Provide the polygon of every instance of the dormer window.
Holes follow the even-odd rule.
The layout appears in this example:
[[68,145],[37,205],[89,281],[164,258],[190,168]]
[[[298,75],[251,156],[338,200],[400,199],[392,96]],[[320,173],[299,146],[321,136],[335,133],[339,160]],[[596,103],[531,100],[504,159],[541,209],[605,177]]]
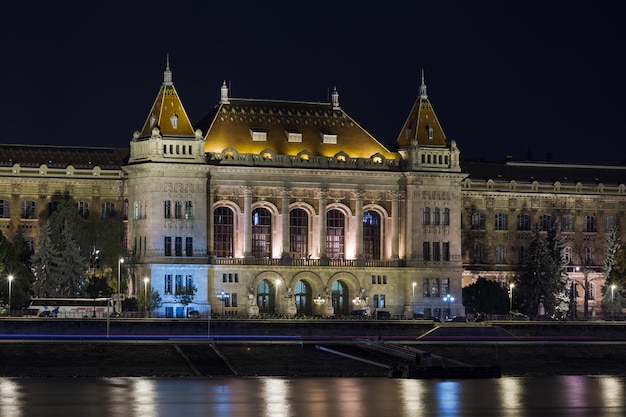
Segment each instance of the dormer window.
[[267,141],[267,132],[263,130],[257,129],[250,129],[250,130],[252,141],[256,142]]
[[170,118],[170,122],[171,122],[173,128],[176,129],[177,129],[178,115],[174,113]]
[[321,133],[322,139],[322,143],[327,144],[337,144],[337,136],[336,134],[324,133],[323,132]]
[[427,126],[426,128],[428,133],[428,139],[431,140],[433,139],[434,131],[432,127],[431,126]]
[[293,131],[287,131],[287,134],[288,142],[293,143],[301,143],[302,141],[302,134],[301,132]]

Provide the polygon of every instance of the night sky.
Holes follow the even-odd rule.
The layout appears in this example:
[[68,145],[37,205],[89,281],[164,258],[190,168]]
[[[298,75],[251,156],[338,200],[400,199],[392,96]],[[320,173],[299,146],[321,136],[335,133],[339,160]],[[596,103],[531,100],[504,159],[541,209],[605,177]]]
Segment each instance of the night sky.
[[141,129],[162,82],[167,53],[170,57],[174,84],[193,123],[199,121],[219,101],[219,89],[225,79],[231,84],[231,97],[311,101],[328,101],[329,88],[338,87],[341,107],[377,139],[392,147],[419,91],[421,71],[425,72],[428,95],[448,138],[457,141],[463,159],[502,161],[507,154],[516,160],[543,160],[619,164],[626,162],[626,129],[625,32],[620,2],[480,1],[208,1],[132,1],[122,2],[85,2],[15,1],[3,5],[0,32],[3,56],[0,73],[5,86],[0,97],[0,111],[4,115],[1,143],[13,143],[128,147],[134,131]]

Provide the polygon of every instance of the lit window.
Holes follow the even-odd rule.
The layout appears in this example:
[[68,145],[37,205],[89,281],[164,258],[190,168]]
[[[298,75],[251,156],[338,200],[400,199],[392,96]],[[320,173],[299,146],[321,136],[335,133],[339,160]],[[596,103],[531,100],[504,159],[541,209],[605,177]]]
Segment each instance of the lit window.
[[294,131],[287,131],[287,134],[288,142],[293,143],[301,143],[302,141],[302,133]]
[[267,132],[262,130],[250,129],[251,137],[252,137],[252,141],[258,142],[263,141],[267,141]]
[[337,144],[337,135],[335,134],[325,133],[321,133],[322,138],[322,142],[325,144]]

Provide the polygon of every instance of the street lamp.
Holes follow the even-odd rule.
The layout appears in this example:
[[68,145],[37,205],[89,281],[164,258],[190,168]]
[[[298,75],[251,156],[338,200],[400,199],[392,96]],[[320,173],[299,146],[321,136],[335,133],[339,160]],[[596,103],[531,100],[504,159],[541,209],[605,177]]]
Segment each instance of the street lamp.
[[12,286],[12,282],[14,278],[13,275],[9,275],[8,278],[8,315],[11,316],[11,300]]
[[442,300],[448,304],[448,318],[451,313],[450,303],[454,302],[454,297],[450,294],[446,294]]
[[281,283],[281,279],[279,277],[276,281],[276,287],[275,304],[275,314],[279,313],[278,312],[278,293],[279,287]]
[[415,295],[416,281],[412,282],[412,299],[411,308],[413,312],[413,318],[415,318]]
[[149,280],[148,276],[147,278],[146,276],[144,279],[144,307],[146,311],[147,314],[148,310],[148,304],[147,299],[148,301],[147,292],[147,288]]
[[614,319],[614,290],[616,289],[616,285],[614,284],[612,285],[611,286],[611,310],[612,322]]
[[512,318],[513,313],[512,304],[513,294],[514,284],[512,283],[511,282],[509,291],[510,305],[510,309],[509,309],[511,317]]

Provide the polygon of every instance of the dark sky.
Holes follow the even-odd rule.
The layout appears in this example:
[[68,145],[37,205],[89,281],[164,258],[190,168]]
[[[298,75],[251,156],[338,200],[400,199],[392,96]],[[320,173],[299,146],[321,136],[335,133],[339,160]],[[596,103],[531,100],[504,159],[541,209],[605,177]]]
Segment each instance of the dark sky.
[[613,1],[349,1],[132,1],[122,2],[78,2],[16,1],[3,5],[1,78],[5,85],[0,96],[0,109],[4,117],[1,143],[14,143],[127,147],[134,131],[141,128],[161,84],[166,57],[169,53],[174,83],[193,122],[199,121],[217,103],[222,80],[230,81],[232,97],[317,101],[327,101],[329,88],[338,87],[341,107],[383,144],[392,145],[418,93],[420,74],[424,68],[429,97],[448,138],[457,141],[463,159],[502,160],[507,154],[518,160],[544,160],[614,164],[625,162],[626,72],[624,68],[625,32],[620,3]]

